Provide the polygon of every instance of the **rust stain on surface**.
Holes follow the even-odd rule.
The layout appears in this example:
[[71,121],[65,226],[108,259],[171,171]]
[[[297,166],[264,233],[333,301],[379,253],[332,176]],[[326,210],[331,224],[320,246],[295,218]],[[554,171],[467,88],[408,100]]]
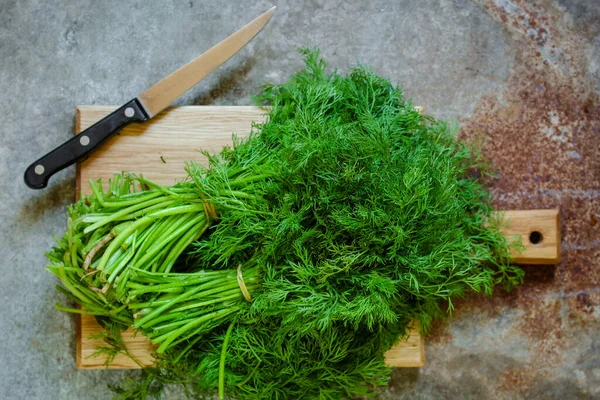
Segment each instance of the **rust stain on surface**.
[[501,384],[500,389],[508,391],[525,391],[530,389],[531,385],[531,377],[525,370],[521,369],[508,369],[501,375],[500,380]]
[[[580,26],[570,27],[563,23],[564,9],[549,1],[534,3],[517,0],[479,1],[486,11],[512,35],[518,52],[518,61],[506,83],[504,92],[483,99],[472,116],[461,121],[463,139],[471,140],[482,134],[486,139],[484,154],[492,160],[500,175],[491,184],[496,209],[526,209],[559,208],[561,212],[563,261],[555,267],[541,266],[525,266],[526,283],[508,294],[498,292],[491,298],[476,296],[456,304],[456,318],[467,312],[476,313],[483,318],[499,318],[507,308],[523,313],[511,334],[524,337],[530,347],[531,361],[518,367],[508,367],[498,380],[498,390],[503,391],[528,390],[568,364],[569,352],[579,331],[598,323],[600,315],[600,227],[597,217],[600,207],[600,97],[594,86],[584,49],[585,39]],[[430,343],[442,346],[452,338],[447,325],[438,325],[432,332]]]

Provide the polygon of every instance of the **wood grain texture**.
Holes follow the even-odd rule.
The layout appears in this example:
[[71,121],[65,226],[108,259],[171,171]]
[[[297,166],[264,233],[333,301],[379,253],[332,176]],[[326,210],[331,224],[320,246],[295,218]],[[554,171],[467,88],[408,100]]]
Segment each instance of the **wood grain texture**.
[[[167,109],[145,124],[132,124],[113,137],[83,163],[78,165],[77,193],[90,194],[88,179],[108,178],[125,170],[135,173],[143,173],[145,177],[161,184],[171,185],[185,176],[185,161],[194,160],[204,163],[206,159],[197,150],[219,151],[223,147],[232,143],[232,133],[244,136],[249,133],[252,121],[260,122],[264,121],[265,111],[257,107],[232,106],[228,107],[199,107],[190,106]],[[117,108],[102,106],[81,106],[76,108],[76,132],[85,129]]]
[[387,365],[394,367],[421,367],[425,365],[425,344],[424,337],[418,333],[419,326],[417,321],[413,321],[409,337],[405,340],[392,348],[384,354]]
[[[106,344],[100,339],[91,339],[90,336],[95,335],[103,329],[97,322],[94,316],[86,315],[80,315],[77,334],[76,357],[76,366],[80,369],[105,369],[106,355],[92,356],[98,347],[106,347]],[[154,362],[153,354],[156,348],[147,338],[140,334],[136,335],[131,327],[121,335],[128,351],[137,362],[137,363],[127,356],[122,354],[117,355],[108,367],[110,369],[138,369],[142,366],[151,366]]]
[[[77,195],[86,195],[92,193],[87,184],[89,179],[105,179],[124,171],[142,174],[146,177],[161,184],[172,184],[185,176],[184,163],[189,160],[205,163],[206,159],[197,150],[219,151],[223,146],[231,144],[232,133],[242,137],[250,132],[252,122],[262,122],[265,118],[265,111],[257,107],[227,106],[187,106],[167,109],[146,124],[130,125],[77,167]],[[520,236],[526,248],[525,252],[517,256],[519,263],[552,263],[559,259],[559,245],[558,212],[554,210],[528,211],[509,211],[504,214],[508,222],[503,232],[506,237]],[[78,324],[76,354],[78,368],[104,368],[104,357],[93,358],[89,357],[102,342],[90,340],[89,336],[101,329],[93,316],[81,315]],[[424,340],[419,334],[415,324],[408,339],[386,353],[387,364],[397,367],[422,367],[425,361]],[[131,355],[142,365],[151,365],[154,348],[146,337],[139,335],[133,337],[131,329],[124,334],[124,339]],[[76,111],[76,132],[81,131],[117,108],[104,106],[79,106]],[[109,368],[139,368],[140,366],[126,356],[118,356]],[[533,245],[528,241],[532,229],[540,231],[545,239],[537,245]]]
[[[551,210],[523,210],[511,211],[504,213],[508,223],[501,231],[505,237],[510,238],[518,236],[525,247],[525,251],[521,253],[514,253],[513,256],[516,263],[523,264],[556,264],[560,262],[561,257],[560,248],[560,227],[559,210],[549,209]],[[540,233],[539,242],[535,243],[531,242],[530,237],[536,232]]]

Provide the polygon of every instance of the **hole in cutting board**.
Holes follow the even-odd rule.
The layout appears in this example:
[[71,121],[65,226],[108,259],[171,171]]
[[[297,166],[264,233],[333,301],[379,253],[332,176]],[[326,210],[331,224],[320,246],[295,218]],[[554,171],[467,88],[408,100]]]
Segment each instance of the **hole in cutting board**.
[[529,240],[533,245],[540,244],[543,240],[543,236],[541,232],[537,231],[532,231],[529,236]]

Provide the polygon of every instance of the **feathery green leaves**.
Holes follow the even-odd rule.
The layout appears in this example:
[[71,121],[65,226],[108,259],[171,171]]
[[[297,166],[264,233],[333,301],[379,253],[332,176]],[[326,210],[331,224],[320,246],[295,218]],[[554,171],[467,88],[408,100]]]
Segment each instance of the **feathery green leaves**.
[[[69,229],[49,256],[53,263],[48,268],[63,281],[64,293],[96,315],[122,327],[132,325],[160,346],[157,368],[147,369],[139,385],[130,382],[119,391],[121,398],[142,398],[166,382],[184,383],[190,395],[210,395],[219,390],[237,399],[308,398],[332,399],[376,395],[376,387],[386,384],[391,369],[384,364],[384,352],[408,333],[410,322],[417,319],[425,333],[435,318],[443,318],[453,309],[453,299],[475,292],[491,295],[496,284],[509,289],[522,280],[523,272],[510,264],[510,245],[498,230],[500,222],[491,208],[489,194],[480,179],[490,168],[475,149],[457,140],[453,126],[423,115],[387,80],[360,66],[345,74],[329,71],[317,51],[303,50],[307,67],[282,85],[266,85],[256,101],[270,106],[266,123],[254,125],[249,138],[238,139],[217,154],[208,154],[208,168],[192,162],[187,164],[188,180],[169,189],[136,177],[145,190],[136,193],[125,176],[105,194],[97,183],[91,183],[95,195],[72,207]],[[234,271],[241,265],[252,302],[245,301]],[[84,265],[95,272],[84,276]],[[97,245],[97,254],[84,262]],[[212,206],[219,218],[211,217]]]

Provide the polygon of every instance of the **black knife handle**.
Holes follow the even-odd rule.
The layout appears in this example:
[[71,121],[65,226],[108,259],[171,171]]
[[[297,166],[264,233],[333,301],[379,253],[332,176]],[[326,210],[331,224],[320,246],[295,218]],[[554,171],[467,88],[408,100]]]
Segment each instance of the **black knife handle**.
[[147,115],[138,99],[133,99],[112,113],[36,161],[27,168],[24,175],[24,179],[27,186],[33,189],[41,189],[47,186],[49,178],[57,172],[73,164],[84,160],[105,141],[125,126],[133,122],[142,122],[148,119]]

